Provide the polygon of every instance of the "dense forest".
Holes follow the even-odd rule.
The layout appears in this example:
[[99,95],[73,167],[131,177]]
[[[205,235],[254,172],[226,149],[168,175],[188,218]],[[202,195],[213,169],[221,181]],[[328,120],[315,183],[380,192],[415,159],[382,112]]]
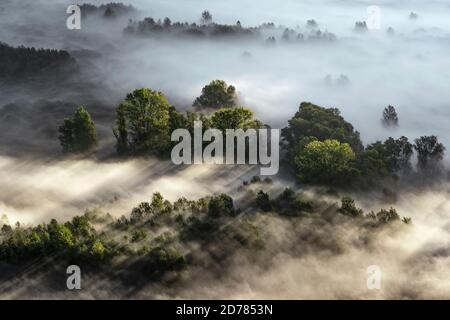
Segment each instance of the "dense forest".
[[[166,200],[158,193],[154,194],[150,202],[141,203],[128,215],[117,219],[98,210],[91,210],[64,223],[58,223],[55,219],[35,227],[11,226],[5,223],[1,229],[0,260],[24,271],[31,264],[37,264],[31,275],[35,277],[50,277],[49,270],[62,272],[66,265],[72,263],[79,265],[92,276],[99,276],[119,285],[118,291],[110,294],[119,296],[126,290],[119,286],[143,286],[154,283],[170,283],[173,287],[203,281],[201,274],[213,273],[220,277],[227,277],[228,271],[226,267],[239,255],[247,256],[246,263],[252,264],[256,263],[262,268],[271,268],[270,258],[283,251],[301,257],[304,253],[300,248],[294,249],[297,243],[310,250],[340,255],[346,250],[340,235],[332,230],[338,225],[350,224],[364,237],[352,240],[368,246],[375,240],[380,229],[388,229],[392,232],[401,232],[403,227],[412,223],[410,218],[401,218],[393,208],[367,213],[356,207],[354,201],[348,197],[343,198],[340,206],[334,203],[315,200],[289,189],[272,196],[258,188],[267,189],[271,184],[270,180],[262,181],[256,177],[243,187],[241,192],[245,195],[237,208],[235,202],[227,193],[195,200],[181,198],[172,203]],[[287,222],[298,239],[283,243],[276,242],[277,235],[268,227],[275,219]],[[2,277],[7,277],[12,270],[7,267],[2,269]],[[61,285],[54,289],[62,292],[66,289]]]
[[14,48],[4,43],[0,43],[0,76],[3,81],[24,81],[35,78],[44,77],[60,78],[65,75],[76,70],[77,66],[75,59],[66,51],[62,50],[48,49],[41,49],[21,47]]

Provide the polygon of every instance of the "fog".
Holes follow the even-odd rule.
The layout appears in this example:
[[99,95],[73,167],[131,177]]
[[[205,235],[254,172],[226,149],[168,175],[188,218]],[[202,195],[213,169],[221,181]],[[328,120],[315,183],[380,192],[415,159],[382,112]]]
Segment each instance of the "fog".
[[[404,135],[411,139],[435,133],[449,150],[450,92],[447,87],[450,80],[450,4],[446,1],[395,1],[277,0],[181,0],[123,1],[138,9],[133,14],[109,21],[93,16],[82,19],[82,30],[66,30],[66,10],[69,1],[35,0],[2,0],[0,4],[0,41],[11,45],[63,49],[72,53],[80,67],[79,73],[71,75],[60,86],[0,84],[0,124],[3,129],[0,138],[0,214],[7,214],[11,223],[18,221],[27,224],[40,223],[53,218],[63,221],[81,213],[87,208],[100,208],[116,217],[127,213],[139,202],[149,200],[153,192],[159,191],[171,201],[181,196],[193,199],[225,191],[237,196],[239,186],[257,172],[257,168],[208,166],[175,167],[170,162],[154,159],[118,160],[114,158],[114,138],[111,130],[115,119],[114,109],[127,93],[138,87],[147,87],[164,92],[170,101],[178,110],[189,110],[204,85],[214,79],[223,79],[237,88],[241,104],[252,109],[257,118],[275,128],[282,128],[297,110],[301,101],[309,101],[322,106],[339,108],[344,116],[360,133],[364,143]],[[433,187],[399,191],[396,207],[401,215],[413,218],[413,229],[397,234],[379,235],[377,244],[370,251],[354,245],[351,230],[344,255],[330,256],[311,253],[302,257],[276,256],[273,261],[284,261],[267,272],[238,261],[230,266],[231,280],[222,286],[213,280],[179,289],[176,297],[265,298],[438,298],[450,296],[449,267],[450,219],[449,185],[444,183]],[[159,38],[126,36],[122,32],[129,18],[137,20],[150,16],[157,20],[167,16],[173,21],[199,22],[201,12],[206,9],[212,13],[214,22],[232,24],[239,20],[243,27],[256,27],[268,21],[282,27],[255,39],[202,40],[168,37]],[[101,147],[92,159],[67,158],[60,153],[56,127],[81,104],[86,105],[98,127]],[[285,26],[307,35],[311,32],[305,25],[308,19],[316,19],[319,30],[334,33],[337,41],[282,42],[281,35]],[[374,3],[381,8],[381,29],[360,33],[354,31],[354,22],[367,20],[366,8]],[[372,264],[380,265],[386,277],[386,290],[367,292],[365,269]],[[401,124],[396,129],[385,129],[381,123],[382,109],[388,105],[396,106]],[[354,194],[358,204],[368,211],[387,206],[377,195]],[[281,175],[274,178],[274,188],[296,186],[293,180]],[[270,224],[274,229],[293,231],[275,218]],[[268,46],[264,41],[272,34],[278,37],[276,44]],[[350,82],[342,84],[337,80],[344,74]],[[410,12],[418,13],[418,19],[409,19]],[[396,31],[391,36],[385,32],[390,26]],[[101,294],[94,290],[87,298]],[[96,6],[107,1],[92,1]],[[162,293],[160,297],[175,296]]]

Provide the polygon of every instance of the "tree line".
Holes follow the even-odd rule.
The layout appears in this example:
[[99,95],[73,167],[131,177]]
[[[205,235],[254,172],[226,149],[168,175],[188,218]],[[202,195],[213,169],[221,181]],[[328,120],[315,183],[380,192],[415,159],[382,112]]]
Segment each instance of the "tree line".
[[[288,188],[272,198],[262,190],[251,197],[243,210],[235,206],[235,200],[227,194],[209,196],[196,200],[189,200],[183,197],[173,202],[167,200],[159,193],[155,193],[149,202],[143,202],[131,210],[130,215],[115,218],[98,210],[90,210],[62,224],[53,218],[50,222],[31,227],[24,227],[18,223],[14,226],[4,223],[0,230],[0,261],[15,265],[24,265],[40,257],[48,258],[53,263],[61,264],[74,263],[95,272],[116,276],[118,271],[128,280],[128,272],[135,278],[137,270],[146,281],[156,281],[167,272],[179,272],[191,266],[201,266],[204,262],[195,258],[195,254],[189,251],[189,244],[198,243],[200,258],[207,254],[213,256],[217,262],[224,261],[239,249],[264,254],[267,231],[259,220],[271,217],[290,220],[295,226],[297,219],[312,219],[324,227],[328,225],[332,226],[339,221],[351,222],[364,230],[366,237],[370,235],[371,231],[390,226],[395,228],[412,222],[409,218],[401,218],[393,208],[367,213],[357,207],[351,198],[343,197],[340,206],[331,205],[334,217],[331,221],[320,208],[324,205]],[[325,240],[318,229],[314,227],[310,230],[311,236],[307,241],[321,249],[326,250],[321,243]],[[171,230],[166,233],[160,230]]]
[[[377,141],[366,146],[362,143],[359,132],[343,118],[338,108],[324,108],[308,102],[303,102],[286,127],[282,129],[282,148],[286,149],[285,163],[291,167],[299,181],[304,183],[328,185],[337,187],[350,186],[373,187],[381,181],[396,181],[401,176],[419,172],[423,176],[434,177],[442,173],[445,148],[435,135],[423,136],[411,141],[406,137],[395,138],[391,137],[384,141]],[[199,112],[179,113],[169,102],[163,93],[144,88],[134,90],[116,107],[116,121],[113,131],[116,141],[117,154],[124,156],[152,155],[164,158],[169,156],[171,148],[176,144],[170,140],[171,134],[175,129],[184,128],[193,133],[194,121],[201,120],[205,129],[214,128],[222,130],[233,129],[263,128],[263,123],[255,119],[252,110],[239,106],[239,100],[234,87],[221,80],[214,80],[203,88],[200,96],[194,100],[193,105]],[[59,128],[61,145],[64,152],[88,152],[94,150],[98,143],[96,134],[95,125],[86,109],[81,106],[71,118],[66,119]],[[388,106],[383,112],[386,125],[398,125],[398,115],[393,106]],[[412,160],[413,155],[417,156],[417,170],[413,169]],[[200,112],[207,111],[209,115]]]
[[78,67],[75,60],[66,50],[44,49],[38,49],[33,47],[29,48],[24,46],[14,47],[8,45],[0,42],[0,78],[11,80],[20,80],[42,76],[50,75],[54,76],[63,75],[66,71],[74,70]]

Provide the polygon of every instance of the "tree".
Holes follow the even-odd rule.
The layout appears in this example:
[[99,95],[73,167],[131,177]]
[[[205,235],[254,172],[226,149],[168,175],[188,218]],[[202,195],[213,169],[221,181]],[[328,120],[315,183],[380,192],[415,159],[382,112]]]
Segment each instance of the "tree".
[[208,215],[213,216],[211,217],[230,216],[234,216],[235,214],[234,206],[233,204],[233,200],[229,195],[225,194],[220,194],[220,195],[212,197],[209,201],[208,208]]
[[354,217],[360,217],[364,214],[363,210],[356,207],[355,202],[353,199],[347,196],[348,197],[343,197],[341,201],[341,206],[338,210],[339,213],[349,216]]
[[213,80],[213,81],[204,87],[203,87],[201,95],[197,97],[193,104],[194,107],[203,108],[212,108],[231,107],[236,105],[237,96],[236,91],[234,86],[228,86],[226,82],[222,80]]
[[313,212],[314,207],[312,202],[303,200],[301,196],[289,188],[286,188],[275,200],[271,202],[272,206],[279,215],[286,216],[300,216],[307,212]]
[[375,178],[383,178],[390,175],[392,176],[400,171],[407,172],[411,169],[410,161],[413,151],[413,147],[406,137],[402,136],[401,138],[397,139],[390,138],[383,142],[378,141],[367,146],[363,152],[357,156],[358,168],[368,182],[373,182]]
[[[400,217],[396,210],[393,208],[388,209],[390,210],[382,209],[376,214],[376,218],[378,222],[385,224],[395,221],[399,221],[400,219]],[[411,223],[409,222],[411,221],[406,219],[405,223]]]
[[365,149],[361,141],[359,132],[354,130],[353,126],[342,117],[339,110],[335,108],[324,108],[308,102],[301,102],[298,112],[288,122],[288,126],[282,130],[282,137],[287,144],[288,158],[291,162],[306,145],[313,140],[318,140],[323,141],[329,139],[336,140],[342,143],[348,143],[355,153],[359,153]]
[[390,105],[384,109],[383,114],[383,118],[382,120],[384,125],[388,127],[393,127],[398,125],[398,115],[395,108],[392,106]]
[[422,136],[415,140],[414,148],[418,154],[418,165],[419,169],[424,170],[430,171],[432,174],[436,170],[443,158],[445,152],[445,148],[443,144],[438,142],[438,138],[433,135],[431,136]]
[[162,93],[145,88],[141,88],[127,94],[126,98],[116,109],[117,116],[116,125],[113,131],[117,141],[116,148],[119,154],[149,154],[160,155],[169,150],[171,144],[170,137],[170,116],[172,108],[168,101]]
[[104,15],[102,15],[106,18],[116,18],[117,16],[115,11],[109,6],[108,6],[104,12]]
[[211,23],[212,21],[212,16],[210,12],[206,10],[202,12],[201,22],[203,25],[207,25]]
[[251,128],[257,129],[263,126],[261,122],[253,118],[253,112],[247,108],[241,107],[234,108],[222,108],[217,111],[211,116],[210,121],[210,127],[224,131],[227,129],[241,129],[245,130]]
[[354,162],[355,158],[355,154],[349,144],[340,142],[336,140],[331,140],[319,141],[315,140],[307,144],[302,152],[295,157],[295,164],[297,168],[297,174],[300,180],[304,182],[321,184],[344,185],[349,182],[355,173]]
[[405,171],[409,171],[411,169],[411,165],[410,161],[413,153],[413,145],[409,141],[407,137],[403,136],[398,139],[388,138],[384,143],[386,154],[385,160],[388,167],[391,172]]
[[316,28],[318,27],[318,23],[313,19],[309,19],[311,20],[307,20],[306,26],[309,28]]
[[172,20],[171,22],[170,18],[166,17],[163,22],[163,26],[166,28],[169,28],[172,24]]
[[271,211],[272,209],[272,205],[268,194],[260,190],[257,194],[256,201],[256,205],[257,205],[259,209],[263,210],[265,212]]
[[64,153],[65,152],[72,152],[76,153],[92,151],[98,144],[97,135],[95,125],[86,109],[82,106],[80,106],[73,115],[72,117],[64,119],[63,124],[58,129],[60,134],[59,139]]

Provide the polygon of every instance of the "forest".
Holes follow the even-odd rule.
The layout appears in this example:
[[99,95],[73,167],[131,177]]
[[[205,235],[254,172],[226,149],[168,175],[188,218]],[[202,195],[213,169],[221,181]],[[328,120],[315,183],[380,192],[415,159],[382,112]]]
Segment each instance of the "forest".
[[[227,4],[194,0],[190,4],[176,0],[173,5],[161,0],[109,3],[104,1],[80,4],[81,30],[66,29],[66,2],[54,4],[49,0],[25,0],[20,3],[8,0],[0,5],[0,174],[0,299],[440,299],[449,297],[448,256],[450,197],[448,114],[448,22],[441,16],[450,9],[434,2],[427,12],[421,0],[415,5],[385,1],[381,29],[374,29],[361,2],[322,1],[279,5],[273,0],[250,4],[233,0]],[[211,151],[212,137],[204,139],[203,133],[212,128],[224,138],[228,129],[246,133],[279,129],[280,141],[270,140],[267,157],[273,160],[279,149],[279,168],[274,175],[262,175],[263,164],[226,162],[209,163],[189,161],[182,164],[173,160],[174,149],[182,159],[197,146],[192,138],[190,148],[180,150],[172,134],[180,128],[194,137],[198,120],[202,123],[200,146],[202,152],[228,150],[227,139],[222,139],[220,148]],[[67,288],[67,267],[75,265],[82,271],[82,290]],[[366,287],[367,271],[376,265],[383,273],[381,290]],[[230,148],[244,147],[246,160],[262,148],[261,138],[255,134],[256,148],[248,137]]]

